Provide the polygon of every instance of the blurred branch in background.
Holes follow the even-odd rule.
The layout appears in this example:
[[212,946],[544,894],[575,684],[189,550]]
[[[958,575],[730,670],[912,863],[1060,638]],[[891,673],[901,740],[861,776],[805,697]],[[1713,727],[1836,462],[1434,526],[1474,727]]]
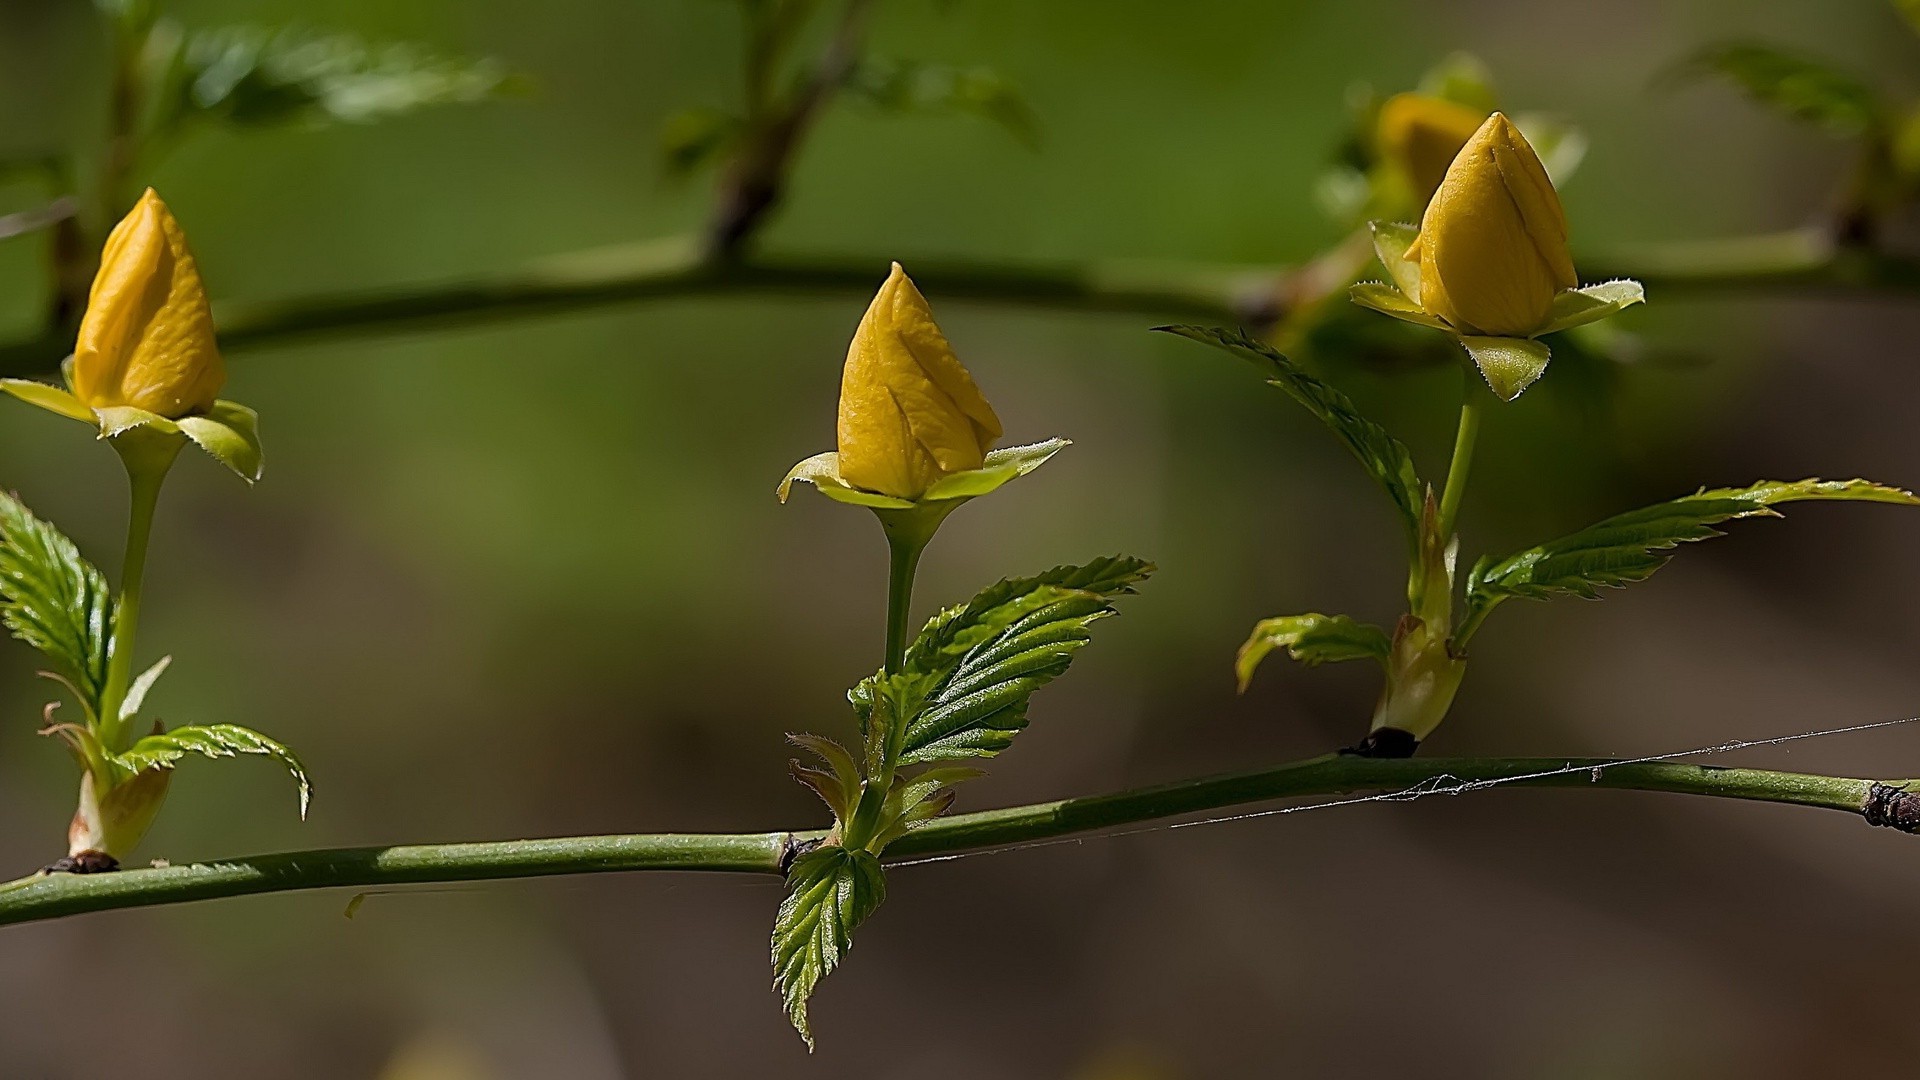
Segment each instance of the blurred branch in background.
[[[1655,759],[1483,758],[1379,759],[1333,754],[1262,770],[1086,797],[935,818],[905,834],[888,849],[892,862],[912,862],[944,854],[1023,846],[1047,839],[1202,811],[1298,796],[1376,792],[1350,801],[1397,801],[1511,785],[1646,790],[1824,808],[1859,815],[1872,825],[1920,833],[1920,781],[1877,781],[1748,769],[1715,768]],[[821,831],[732,834],[644,834],[437,845],[417,845],[288,852],[215,862],[87,875],[39,874],[0,886],[0,924],[36,921],[95,911],[306,889],[483,880],[634,870],[695,870],[783,874],[794,857],[821,841]],[[1693,756],[1784,740],[1762,740],[1665,756]]]

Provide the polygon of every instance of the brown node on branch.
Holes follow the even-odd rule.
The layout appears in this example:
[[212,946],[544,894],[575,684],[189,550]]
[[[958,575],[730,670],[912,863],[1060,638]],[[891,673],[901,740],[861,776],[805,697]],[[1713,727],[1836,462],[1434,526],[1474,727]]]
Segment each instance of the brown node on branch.
[[1904,787],[1875,783],[1870,788],[1862,813],[1869,826],[1888,827],[1907,833],[1920,833],[1920,792],[1908,790]]
[[1413,757],[1419,746],[1419,740],[1403,729],[1384,727],[1372,731],[1355,746],[1342,750],[1340,754],[1375,759],[1401,759]]
[[119,864],[113,856],[99,850],[86,850],[75,854],[64,857],[50,864],[43,869],[43,873],[95,874],[113,872],[119,870]]

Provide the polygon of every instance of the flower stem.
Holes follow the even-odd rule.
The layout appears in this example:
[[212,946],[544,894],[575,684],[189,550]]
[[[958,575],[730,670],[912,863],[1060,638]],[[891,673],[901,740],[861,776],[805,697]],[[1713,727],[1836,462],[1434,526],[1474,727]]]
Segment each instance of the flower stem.
[[123,723],[119,713],[131,681],[134,649],[141,606],[146,556],[159,495],[167,474],[185,439],[136,429],[109,440],[121,457],[129,477],[130,505],[127,540],[111,638],[107,678],[99,706],[100,740],[109,754],[122,750]]
[[1439,508],[1439,532],[1443,541],[1453,535],[1457,516],[1465,491],[1477,440],[1480,420],[1480,409],[1471,384],[1469,384],[1461,408],[1453,453]]
[[911,617],[911,601],[917,565],[928,538],[900,530],[888,529],[890,557],[884,666],[887,674],[898,674],[903,666]]

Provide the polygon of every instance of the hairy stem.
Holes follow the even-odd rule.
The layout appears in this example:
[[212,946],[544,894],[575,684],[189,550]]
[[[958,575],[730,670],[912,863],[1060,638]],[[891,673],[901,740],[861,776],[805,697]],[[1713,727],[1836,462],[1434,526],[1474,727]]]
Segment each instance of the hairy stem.
[[[1608,759],[1524,758],[1458,759],[1372,759],[1334,755],[1248,772],[936,819],[889,845],[888,859],[900,861],[980,849],[1002,848],[1180,815],[1292,797],[1388,791],[1403,799],[1429,789],[1456,792],[1494,783],[1549,787],[1637,789],[1815,807],[1861,815],[1872,824],[1902,828],[1917,820],[1913,784],[1745,769],[1722,769],[1670,762],[1614,762]],[[0,924],[41,920],[87,912],[315,888],[387,886],[632,870],[698,870],[781,874],[797,846],[820,837],[819,831],[739,834],[649,834],[305,851],[95,875],[37,875],[0,886]]]

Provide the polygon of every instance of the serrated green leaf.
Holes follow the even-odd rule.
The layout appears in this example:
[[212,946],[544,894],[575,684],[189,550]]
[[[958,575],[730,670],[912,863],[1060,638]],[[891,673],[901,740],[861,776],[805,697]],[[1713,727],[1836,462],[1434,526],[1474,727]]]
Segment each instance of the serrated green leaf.
[[114,601],[103,575],[81,556],[76,546],[54,526],[34,516],[16,497],[0,492],[0,621],[13,635],[43,653],[57,674],[79,694],[90,717],[97,715],[106,680]]
[[289,748],[249,728],[228,724],[182,726],[140,738],[126,751],[113,757],[114,763],[134,774],[155,768],[172,769],[186,756],[195,755],[215,759],[247,755],[259,755],[272,758],[283,766],[298,786],[300,815],[304,818],[310,801],[311,785],[303,766]]
[[257,412],[233,401],[219,400],[205,414],[183,417],[177,421],[178,428],[202,449],[249,484],[257,482],[263,470],[263,451],[258,429]]
[[1090,639],[1090,624],[1115,612],[1110,599],[1128,593],[1153,570],[1152,565],[1134,558],[1112,557],[1082,566],[1062,566],[1037,577],[1004,581],[984,591],[968,604],[936,615],[909,649],[901,677],[921,680],[915,692],[921,698],[902,711],[908,722],[900,740],[898,761],[902,765],[957,758],[993,756],[1006,747],[1026,724],[1026,707],[1033,692],[1068,668],[1074,653]]
[[412,44],[374,44],[346,34],[321,34],[292,28],[273,31],[246,27],[231,27],[194,33],[185,43],[180,60],[184,68],[182,113],[194,111],[215,115],[241,125],[257,126],[298,121],[311,124],[372,122],[430,106],[478,102],[499,95],[511,85],[506,73],[493,61],[449,57]]
[[1502,337],[1462,336],[1459,340],[1480,371],[1492,391],[1503,401],[1512,401],[1541,377],[1550,361],[1550,352],[1545,344],[1531,339]]
[[885,877],[878,859],[867,851],[851,851],[835,846],[824,846],[797,858],[788,872],[788,893],[778,908],[771,940],[771,955],[776,991],[781,994],[789,1020],[811,1050],[815,1046],[808,1015],[809,1000],[818,983],[836,968],[851,946],[853,932],[885,899]]
[[972,115],[995,123],[1029,148],[1039,146],[1039,126],[1035,113],[1016,85],[999,73],[985,67],[961,67],[894,59],[864,58],[846,82],[845,93],[883,110],[908,113]]
[[1732,81],[1758,103],[1797,120],[1808,122],[1838,136],[1854,137],[1875,129],[1880,123],[1882,106],[1878,94],[1858,79],[1823,62],[1799,56],[1768,45],[1753,43],[1721,43],[1701,49],[1674,68],[1673,77],[1684,79],[1712,75]]
[[1238,652],[1235,668],[1239,689],[1244,692],[1259,664],[1274,649],[1285,648],[1292,659],[1310,667],[1323,663],[1370,657],[1384,662],[1391,648],[1389,636],[1380,627],[1360,622],[1347,616],[1309,613],[1261,620]]
[[1316,379],[1274,348],[1235,331],[1186,325],[1154,328],[1220,348],[1252,363],[1267,375],[1269,383],[1282,389],[1331,429],[1382,487],[1400,513],[1409,543],[1415,539],[1419,525],[1421,484],[1406,446],[1377,424],[1361,416],[1350,399],[1340,391]]
[[1468,576],[1466,595],[1468,616],[1462,638],[1495,606],[1508,598],[1549,599],[1566,596],[1597,598],[1601,588],[1618,587],[1648,577],[1670,558],[1676,545],[1723,535],[1712,526],[1731,520],[1757,516],[1778,516],[1773,505],[1802,500],[1845,500],[1920,505],[1913,493],[1861,480],[1831,481],[1808,479],[1790,482],[1766,480],[1745,488],[1709,490],[1618,515],[1572,534],[1528,549],[1498,561],[1483,557]]

